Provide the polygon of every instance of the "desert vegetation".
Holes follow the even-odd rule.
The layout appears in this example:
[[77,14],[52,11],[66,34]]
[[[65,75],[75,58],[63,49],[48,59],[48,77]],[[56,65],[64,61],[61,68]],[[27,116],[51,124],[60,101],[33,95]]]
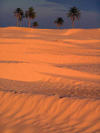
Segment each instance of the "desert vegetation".
[[32,27],[37,28],[39,26],[38,21],[37,23],[36,21],[32,23]]
[[20,8],[15,9],[14,13],[16,18],[17,18],[17,28],[18,26],[18,22],[20,22],[20,26],[21,28],[21,24],[23,20],[23,18],[29,18],[28,27],[30,27],[30,23],[31,19],[35,19],[36,15],[35,11],[34,13],[34,9],[34,8],[32,7],[28,8],[28,9],[25,13],[25,15],[22,9]]
[[21,27],[21,23],[23,19],[24,15],[24,13],[22,9],[21,8],[17,8],[17,10],[16,8],[14,12],[15,16],[16,18],[17,16],[17,26],[18,28],[18,23],[20,20],[20,25]]
[[29,19],[28,27],[30,27],[30,22],[32,18],[33,20],[36,16],[36,12],[35,14],[34,9],[35,8],[32,7],[28,8],[28,9],[25,13],[26,18],[30,18]]
[[[29,27],[30,27],[30,23],[33,18],[33,21],[36,17],[36,12],[35,12],[33,7],[29,7],[27,11],[25,11],[25,15],[22,9],[20,8],[15,9],[14,13],[16,18],[17,18],[17,28],[18,26],[18,22],[20,22],[20,26],[21,28],[21,24],[23,20],[23,18],[25,18],[29,19],[28,26]],[[74,28],[74,23],[77,18],[79,20],[81,18],[81,14],[79,9],[77,7],[74,7],[70,8],[70,9],[66,15],[68,15],[66,16],[72,20],[72,28]],[[54,22],[55,25],[56,23],[57,28],[61,28],[59,27],[63,26],[64,20],[63,21],[62,17],[58,17]],[[39,25],[36,21],[32,23],[31,26],[35,28],[37,28]]]
[[74,22],[76,19],[77,18],[79,20],[81,16],[80,10],[76,7],[72,7],[72,9],[71,7],[67,14],[67,17],[71,19],[73,23],[72,24],[72,28],[74,28]]
[[56,23],[57,28],[61,28],[59,27],[63,26],[64,21],[63,20],[60,16],[59,18],[57,18],[54,22],[55,25]]

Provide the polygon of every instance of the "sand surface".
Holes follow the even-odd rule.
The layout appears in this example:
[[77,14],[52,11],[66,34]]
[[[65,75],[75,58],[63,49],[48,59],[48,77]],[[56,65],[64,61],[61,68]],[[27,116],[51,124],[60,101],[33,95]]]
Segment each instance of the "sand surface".
[[5,28],[0,28],[0,133],[99,133],[100,131],[100,29],[72,29],[58,30],[40,29],[24,28],[9,27]]

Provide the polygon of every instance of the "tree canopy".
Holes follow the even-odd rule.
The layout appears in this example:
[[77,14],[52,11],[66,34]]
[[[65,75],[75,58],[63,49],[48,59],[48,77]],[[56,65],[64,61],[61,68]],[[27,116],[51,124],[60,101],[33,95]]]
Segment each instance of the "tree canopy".
[[35,28],[39,26],[38,21],[37,23],[36,21],[32,23],[32,26]]
[[57,28],[61,27],[61,25],[62,27],[64,22],[63,19],[61,17],[57,18],[54,22],[55,25],[56,23]]

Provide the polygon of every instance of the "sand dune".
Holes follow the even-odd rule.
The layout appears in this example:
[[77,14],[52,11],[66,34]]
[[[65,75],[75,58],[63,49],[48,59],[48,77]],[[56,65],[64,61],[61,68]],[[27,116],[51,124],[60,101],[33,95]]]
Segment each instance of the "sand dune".
[[1,100],[0,102],[1,106],[0,111],[1,119],[0,126],[1,132],[5,133],[8,132],[15,133],[22,132],[29,133],[27,132],[33,133],[37,133],[41,132],[46,133],[50,132],[51,133],[55,132],[56,133],[65,133],[69,132],[70,133],[75,132],[73,133],[80,132],[92,132],[99,133],[100,129],[100,104],[100,100],[99,99],[81,98],[60,98],[57,96],[38,95],[24,94],[20,94],[8,92],[0,92],[0,96]]
[[0,133],[16,133],[20,132],[29,133],[70,133],[99,133],[100,131],[100,78],[100,29],[67,29],[61,30],[39,29],[11,27],[7,27],[5,28],[0,28]]

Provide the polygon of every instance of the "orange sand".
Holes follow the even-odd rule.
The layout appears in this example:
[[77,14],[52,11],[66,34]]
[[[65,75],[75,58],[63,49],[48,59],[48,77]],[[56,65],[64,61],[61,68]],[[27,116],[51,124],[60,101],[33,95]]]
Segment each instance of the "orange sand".
[[80,29],[58,30],[39,29],[23,28],[9,27],[7,28],[0,28],[0,93],[0,133],[52,133],[100,133],[100,69],[100,29],[92,29],[86,30]]

